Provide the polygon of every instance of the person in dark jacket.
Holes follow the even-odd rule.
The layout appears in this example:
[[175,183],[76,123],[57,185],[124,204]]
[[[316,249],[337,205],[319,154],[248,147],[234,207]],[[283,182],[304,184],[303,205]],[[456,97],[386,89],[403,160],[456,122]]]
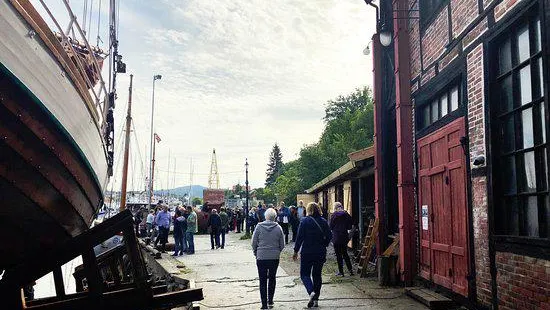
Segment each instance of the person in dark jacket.
[[300,223],[294,249],[293,259],[297,260],[299,252],[301,254],[300,265],[300,275],[309,297],[307,308],[317,307],[322,284],[322,279],[321,272],[326,259],[327,248],[332,238],[332,233],[327,222],[322,216],[322,212],[318,204],[311,202],[306,207],[306,216]]
[[258,205],[258,220],[259,222],[263,222],[265,219],[265,210],[266,212],[265,206],[260,203]]
[[215,245],[216,250],[220,247],[220,233],[221,225],[222,225],[220,216],[217,214],[217,210],[212,208],[210,216],[208,220],[208,227],[210,228],[210,232],[211,248],[213,250]]
[[225,207],[221,207],[219,217],[220,215],[221,223],[220,233],[221,235],[221,249],[224,249],[225,245],[225,234],[227,233],[229,222],[229,217],[227,213],[226,214],[226,209]]
[[292,232],[292,237],[291,242],[295,242],[296,240],[297,235],[298,227],[300,223],[299,215],[298,214],[298,210],[295,206],[291,206],[290,209],[290,224]]
[[249,227],[249,231],[252,232],[254,232],[254,230],[257,224],[258,224],[257,211],[255,207],[249,211],[247,218],[247,226]]
[[344,259],[351,277],[354,275],[350,258],[347,252],[347,244],[350,240],[348,231],[352,229],[352,218],[344,209],[340,202],[335,202],[334,206],[336,211],[332,216],[330,222],[330,226],[333,236],[332,240],[337,260],[338,268],[339,272],[335,275],[344,277],[343,266]]
[[285,234],[285,243],[288,244],[289,227],[290,221],[290,210],[289,208],[285,206],[284,202],[281,202],[280,205],[278,215],[278,221],[283,230],[284,236]]
[[258,225],[254,231],[252,238],[252,244],[253,252],[256,258],[260,285],[260,294],[262,305],[262,309],[267,309],[272,308],[274,304],[273,300],[276,284],[276,275],[281,253],[285,246],[283,234],[281,227],[275,221],[278,213],[271,208],[265,211],[266,220]]
[[[183,215],[182,211],[177,207],[175,213],[173,220],[173,234],[175,245],[174,254],[173,252],[172,256],[184,255],[183,254],[185,250],[185,244],[184,237],[187,226],[185,217]],[[185,230],[184,228],[185,225]]]

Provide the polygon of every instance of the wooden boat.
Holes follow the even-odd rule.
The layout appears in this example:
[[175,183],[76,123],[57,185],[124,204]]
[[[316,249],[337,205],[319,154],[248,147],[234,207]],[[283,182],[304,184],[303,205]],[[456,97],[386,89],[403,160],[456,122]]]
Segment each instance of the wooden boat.
[[51,30],[29,0],[0,0],[0,233],[5,241],[0,249],[0,270],[8,269],[23,258],[32,255],[37,255],[82,233],[88,229],[96,213],[103,203],[103,191],[108,181],[112,155],[109,138],[112,133],[112,119],[109,115],[112,104],[103,84],[103,91],[94,90],[94,73],[100,71],[96,59],[90,58],[87,64],[74,53],[75,49]]

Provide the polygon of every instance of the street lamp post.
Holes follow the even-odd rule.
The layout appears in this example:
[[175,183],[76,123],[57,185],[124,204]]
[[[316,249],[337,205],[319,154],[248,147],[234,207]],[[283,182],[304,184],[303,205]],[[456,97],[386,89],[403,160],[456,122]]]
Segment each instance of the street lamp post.
[[163,77],[160,75],[154,75],[153,78],[152,102],[151,122],[150,145],[150,158],[148,190],[148,205],[149,209],[151,208],[152,198],[153,193],[152,182],[153,177],[152,173],[153,173],[152,167],[153,163],[153,151],[154,127],[153,129],[154,121],[154,111],[155,89],[155,80],[159,80]]
[[[245,161],[245,169],[246,177],[245,181],[246,197],[245,213],[244,215],[245,219],[247,219],[249,211],[249,188],[248,173],[248,169],[249,165],[247,159]],[[250,234],[250,227],[248,223],[248,221],[246,221],[246,234]]]

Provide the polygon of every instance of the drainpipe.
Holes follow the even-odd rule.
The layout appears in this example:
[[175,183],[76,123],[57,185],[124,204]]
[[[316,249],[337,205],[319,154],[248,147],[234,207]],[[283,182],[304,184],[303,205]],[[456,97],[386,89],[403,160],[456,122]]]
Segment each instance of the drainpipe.
[[[378,236],[376,240],[376,247],[377,255],[381,255],[386,246],[385,214],[384,197],[384,177],[383,170],[384,164],[383,147],[384,135],[382,118],[384,113],[383,98],[383,91],[382,87],[383,83],[382,52],[382,46],[380,42],[380,35],[378,31],[372,38],[373,56],[373,69],[374,87],[373,91],[374,103],[374,146],[375,150],[374,163],[374,193],[375,215],[379,221],[379,228]],[[378,16],[378,8],[377,13]]]
[[393,13],[395,60],[396,104],[397,150],[397,162],[398,176],[397,181],[399,212],[400,250],[399,258],[401,279],[406,285],[411,285],[415,272],[415,240],[414,217],[414,184],[413,161],[413,130],[412,109],[410,89],[410,60],[408,19],[408,0],[393,0]]

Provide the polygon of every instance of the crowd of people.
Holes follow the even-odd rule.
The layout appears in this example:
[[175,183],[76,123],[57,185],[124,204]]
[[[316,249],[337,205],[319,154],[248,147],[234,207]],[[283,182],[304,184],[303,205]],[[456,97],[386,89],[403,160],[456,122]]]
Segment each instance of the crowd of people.
[[[166,247],[171,226],[173,225],[174,249],[173,256],[180,256],[186,254],[191,255],[195,253],[194,240],[194,236],[198,229],[198,221],[197,214],[191,206],[179,206],[175,208],[173,216],[168,207],[160,200],[156,207],[150,210],[145,220],[145,225],[146,231],[142,235],[153,241],[154,246],[164,253],[166,253]],[[136,215],[136,221],[141,221],[140,217]]]
[[[344,276],[344,263],[350,276],[354,275],[350,258],[346,247],[350,239],[350,234],[353,230],[352,218],[340,202],[334,202],[334,212],[328,221],[326,212],[320,204],[312,202],[305,206],[300,200],[297,206],[288,207],[282,202],[276,207],[272,204],[264,205],[260,203],[249,211],[245,218],[243,210],[238,208],[227,208],[223,205],[218,208],[203,207],[202,211],[208,214],[207,226],[212,250],[224,249],[226,244],[226,234],[232,231],[239,233],[244,231],[244,221],[252,233],[252,249],[256,259],[260,286],[261,309],[269,309],[273,307],[276,284],[276,275],[281,253],[289,242],[294,242],[293,259],[300,262],[300,277],[308,295],[307,308],[317,307],[322,285],[322,271],[327,255],[327,247],[332,243],[334,247],[338,268],[337,276]],[[198,216],[191,206],[177,208],[172,216],[167,207],[161,202],[146,217],[146,235],[151,238],[161,251],[165,252],[170,225],[173,225],[173,233],[175,246],[173,255],[194,254],[194,234],[198,232]]]

